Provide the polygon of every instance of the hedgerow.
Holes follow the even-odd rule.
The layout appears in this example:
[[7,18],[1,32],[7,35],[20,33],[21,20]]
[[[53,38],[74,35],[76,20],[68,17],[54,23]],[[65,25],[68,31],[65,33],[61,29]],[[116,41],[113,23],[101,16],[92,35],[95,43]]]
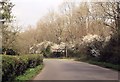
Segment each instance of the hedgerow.
[[32,68],[37,66],[41,64],[42,64],[43,60],[42,56],[40,55],[33,54],[35,55],[31,55],[19,56],[14,56],[2,55],[2,81],[4,82],[8,81],[7,82],[14,80],[15,77],[24,73],[26,69],[27,71],[28,68]]

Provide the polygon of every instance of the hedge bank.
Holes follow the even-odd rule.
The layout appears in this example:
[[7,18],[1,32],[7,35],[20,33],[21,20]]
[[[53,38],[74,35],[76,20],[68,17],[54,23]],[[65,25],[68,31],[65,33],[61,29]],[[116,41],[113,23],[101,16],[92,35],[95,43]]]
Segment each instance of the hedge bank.
[[2,82],[4,82],[8,81],[8,82],[13,80],[16,76],[23,74],[25,71],[26,70],[29,68],[33,68],[41,64],[42,64],[43,60],[42,56],[40,55],[35,54],[31,54],[31,55],[18,56],[14,56],[2,55]]

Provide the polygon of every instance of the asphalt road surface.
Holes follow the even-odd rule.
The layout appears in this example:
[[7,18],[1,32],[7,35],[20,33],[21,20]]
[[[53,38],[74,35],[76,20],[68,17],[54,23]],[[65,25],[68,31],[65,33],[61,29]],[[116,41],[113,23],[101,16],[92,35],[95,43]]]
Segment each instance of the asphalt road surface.
[[100,66],[92,65],[87,63],[74,61],[73,60],[61,59],[44,59],[44,65],[45,65],[43,69],[33,80],[118,80],[118,72],[116,71],[111,70],[106,68],[98,67]]

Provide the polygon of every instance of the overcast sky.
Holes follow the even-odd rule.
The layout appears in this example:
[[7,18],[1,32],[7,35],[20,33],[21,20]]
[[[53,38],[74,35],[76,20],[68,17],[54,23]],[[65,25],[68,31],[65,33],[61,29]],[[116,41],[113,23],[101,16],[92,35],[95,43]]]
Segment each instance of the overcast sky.
[[[62,4],[63,1],[66,1],[64,0],[11,0],[11,2],[14,2],[12,3],[16,5],[13,7],[13,13],[16,17],[16,20],[18,24],[23,26],[24,27],[28,26],[29,25],[36,25],[37,21],[41,19],[40,18],[49,12],[49,10],[57,10],[57,9],[60,4]],[[83,1],[81,2],[85,1],[85,2],[90,0],[72,0],[74,1],[78,1],[76,2]],[[103,0],[99,0],[100,1],[105,1]],[[94,0],[96,1],[98,1],[96,0]]]
[[38,20],[41,20],[39,19],[50,11],[48,10],[55,10],[53,9],[57,10],[58,6],[64,1],[62,0],[11,0],[11,2],[14,2],[12,3],[16,5],[13,7],[13,13],[16,17],[16,20],[18,24],[23,26],[25,27],[29,25],[34,25],[36,24]]

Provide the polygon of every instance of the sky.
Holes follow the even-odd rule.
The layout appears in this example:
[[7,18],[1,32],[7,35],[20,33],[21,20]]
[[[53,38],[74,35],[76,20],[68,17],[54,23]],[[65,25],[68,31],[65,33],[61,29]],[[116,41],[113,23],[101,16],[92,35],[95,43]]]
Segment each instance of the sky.
[[[24,27],[28,27],[26,26],[31,25],[35,26],[38,21],[39,21],[41,17],[46,15],[50,10],[58,10],[58,6],[61,4],[62,4],[63,1],[66,1],[64,0],[11,0],[12,3],[16,5],[13,7],[13,13],[15,17],[16,15],[16,23],[21,26]],[[74,1],[78,1],[76,2],[83,1],[81,2],[85,1],[85,2],[90,0],[72,0]]]
[[12,3],[15,4],[15,5],[12,10],[12,11],[14,15],[15,16],[16,16],[15,20],[16,18],[16,23],[21,26],[26,27],[29,25],[34,25],[32,26],[36,25],[36,24],[40,19],[40,18],[46,14],[51,10],[57,10],[59,5],[62,4],[63,0],[11,0]]

